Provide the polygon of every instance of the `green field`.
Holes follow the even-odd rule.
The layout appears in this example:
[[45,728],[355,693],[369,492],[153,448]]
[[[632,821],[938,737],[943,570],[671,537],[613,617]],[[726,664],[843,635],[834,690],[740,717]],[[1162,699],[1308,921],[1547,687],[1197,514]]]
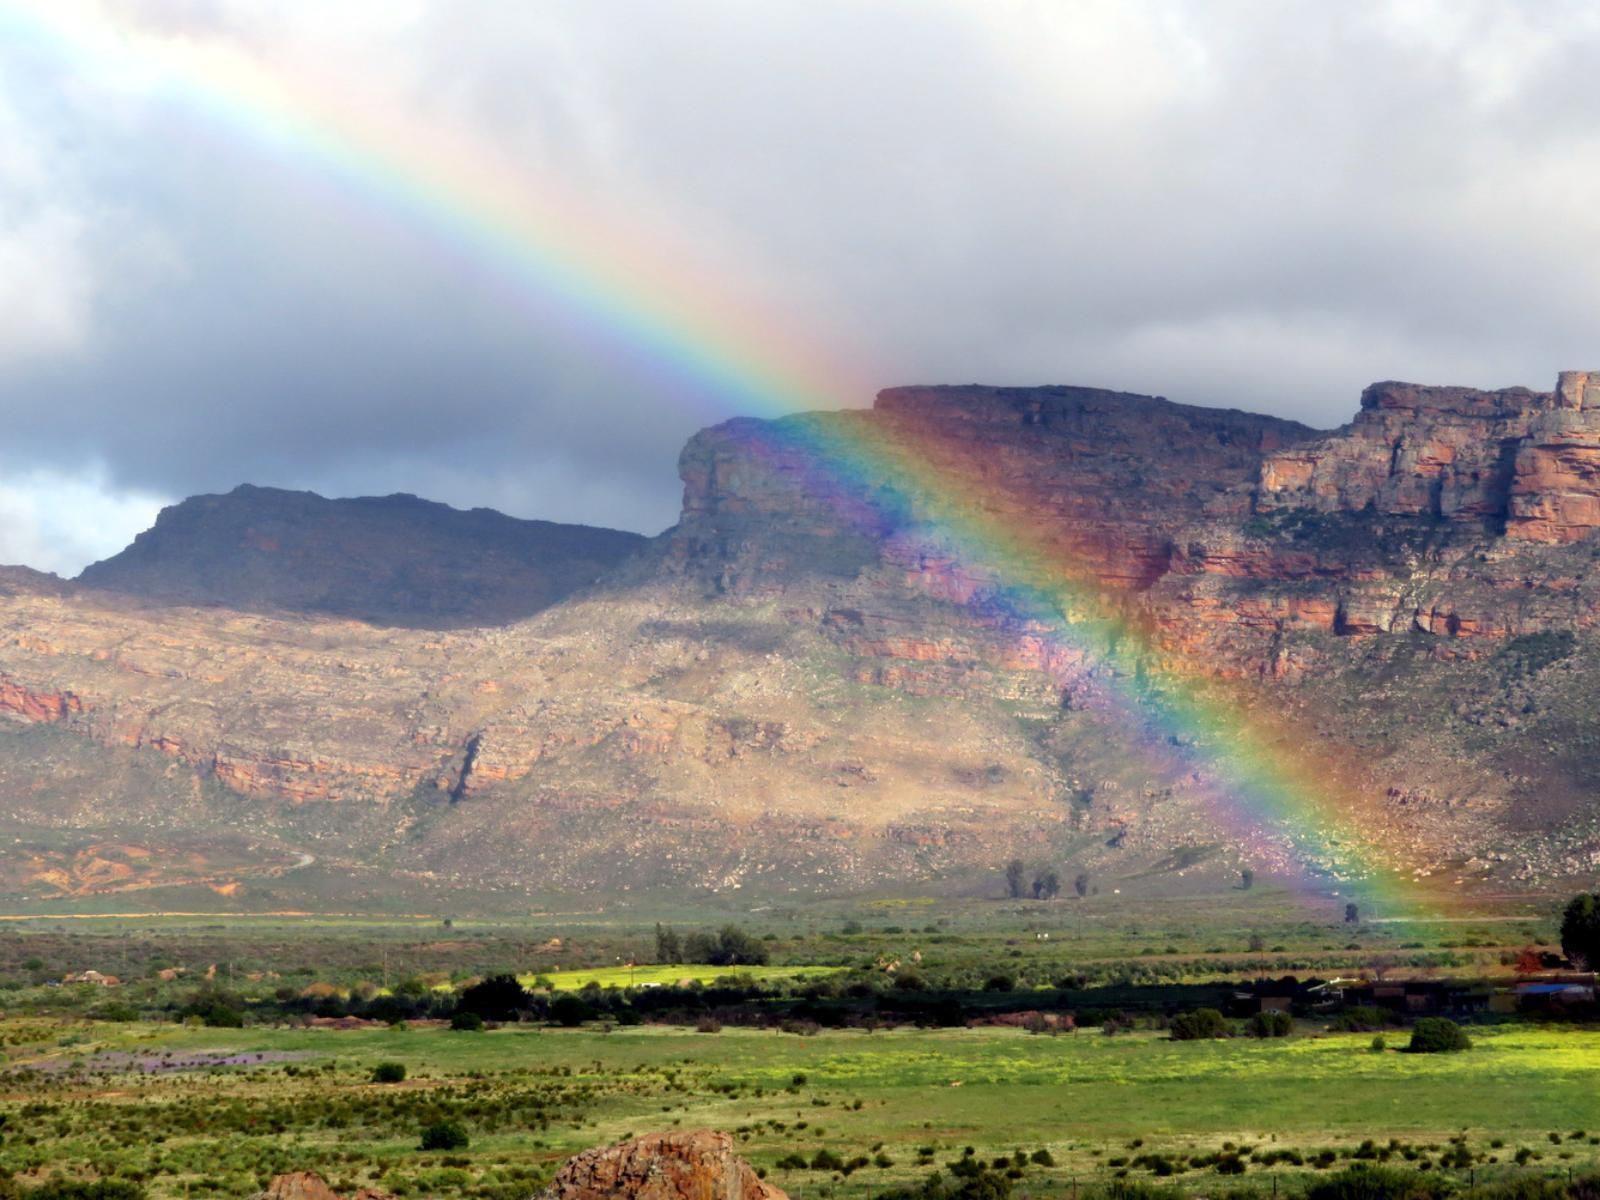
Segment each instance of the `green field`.
[[760,983],[781,980],[795,980],[836,974],[844,968],[833,966],[806,966],[802,965],[715,967],[700,965],[641,965],[569,970],[554,970],[540,975],[530,974],[519,977],[524,986],[531,986],[538,980],[548,981],[554,990],[578,990],[590,985],[605,987],[632,987],[681,986],[689,983],[710,984],[719,977],[734,976]]
[[[1008,1028],[792,1033],[728,1028],[714,1034],[667,1026],[571,1030],[519,1025],[479,1034],[427,1028],[334,1031],[260,1027],[241,1030],[14,1018],[0,1023],[9,1072],[0,1086],[0,1169],[35,1178],[51,1170],[141,1177],[155,1196],[248,1194],[273,1172],[310,1167],[345,1185],[375,1183],[408,1195],[523,1196],[569,1153],[636,1133],[703,1126],[738,1132],[742,1152],[793,1196],[866,1196],[918,1178],[972,1146],[980,1157],[1048,1149],[1055,1166],[1028,1168],[1029,1192],[1065,1194],[1075,1180],[1108,1179],[1136,1154],[1211,1155],[1229,1143],[1267,1150],[1355,1152],[1364,1139],[1403,1144],[1393,1155],[1436,1164],[1450,1137],[1464,1133],[1477,1178],[1581,1169],[1600,1159],[1599,1032],[1517,1025],[1473,1029],[1474,1049],[1452,1057],[1370,1052],[1370,1036],[1300,1032],[1286,1041],[1173,1042],[1156,1033],[1035,1035]],[[149,1062],[200,1052],[269,1055],[240,1067],[177,1062],[182,1069],[147,1075],[104,1055],[129,1052]],[[471,1134],[471,1147],[446,1158],[417,1150],[419,1127],[438,1118],[459,1121]],[[822,1151],[874,1161],[850,1174],[778,1168],[780,1159]],[[1294,1188],[1311,1167],[1248,1165],[1244,1175]],[[1176,1175],[1191,1190],[1209,1191],[1225,1181],[1209,1166]],[[406,1083],[372,1084],[371,1067],[382,1060],[406,1064]],[[1518,1167],[1511,1159],[1523,1146],[1540,1156]]]

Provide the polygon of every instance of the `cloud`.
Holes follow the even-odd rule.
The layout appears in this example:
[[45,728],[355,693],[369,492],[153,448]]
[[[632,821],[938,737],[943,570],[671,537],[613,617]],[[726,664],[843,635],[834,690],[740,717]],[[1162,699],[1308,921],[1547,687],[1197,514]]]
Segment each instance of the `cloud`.
[[[678,445],[698,426],[744,410],[868,400],[872,385],[909,382],[1091,383],[1338,424],[1374,378],[1547,387],[1558,368],[1593,365],[1600,254],[1600,94],[1582,84],[1600,48],[1600,17],[1577,2],[1317,5],[1130,0],[929,5],[911,0],[524,4],[477,0],[256,4],[233,0],[62,0],[110,38],[110,67],[79,43],[13,37],[0,44],[0,409],[13,459],[78,478],[100,463],[106,495],[176,496],[254,482],[346,493],[403,490],[539,516],[658,530],[676,514]],[[841,388],[802,398],[731,391],[689,364],[693,345],[640,341],[635,302],[681,328],[701,311],[732,313],[756,335],[722,334],[762,370],[781,341],[807,363],[837,364]],[[535,197],[549,221],[530,245],[488,219],[503,198]],[[570,236],[615,275],[600,286],[539,259]],[[162,71],[166,52],[209,55],[211,89],[175,85]],[[277,87],[314,120],[311,129],[267,118],[253,99]],[[395,164],[347,133],[398,126],[410,150]]]
[[70,577],[88,563],[114,554],[152,523],[165,500],[148,494],[120,491],[108,485],[104,472],[91,467],[75,474],[40,468],[8,471],[0,481],[0,564],[22,564]]

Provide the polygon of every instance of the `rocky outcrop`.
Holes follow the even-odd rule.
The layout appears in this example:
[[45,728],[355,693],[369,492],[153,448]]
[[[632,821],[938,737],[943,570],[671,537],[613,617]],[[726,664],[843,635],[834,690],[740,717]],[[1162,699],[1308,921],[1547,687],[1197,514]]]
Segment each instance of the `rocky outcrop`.
[[[174,605],[21,573],[0,575],[0,717],[0,791],[27,823],[142,847],[179,844],[174,831],[257,812],[263,869],[279,870],[307,845],[282,831],[307,831],[328,869],[496,889],[829,891],[971,877],[1018,851],[1068,854],[1090,871],[1164,867],[1175,844],[1239,842],[1218,813],[1229,787],[1191,742],[1139,706],[1146,686],[1202,697],[1204,711],[1291,713],[1290,745],[1362,746],[1336,759],[1359,795],[1452,797],[1423,820],[1417,805],[1386,805],[1363,820],[1439,862],[1487,858],[1534,771],[1481,731],[1526,729],[1544,709],[1584,722],[1584,640],[1600,616],[1600,564],[1587,541],[1593,383],[1574,372],[1550,393],[1374,384],[1351,427],[1326,434],[1286,421],[1086,388],[890,388],[870,410],[730,422],[697,435],[682,452],[685,504],[680,524],[593,586],[514,624],[415,629],[501,593],[462,566],[415,566],[421,617],[243,611],[257,577],[276,607],[310,609],[334,545],[368,561],[328,571],[322,594],[371,598],[391,545],[393,504],[242,495],[181,504],[110,572],[182,583]],[[255,519],[279,504],[331,518],[285,531]],[[1552,727],[1541,754],[1588,745],[1584,730]],[[1475,722],[1472,742],[1426,721],[1458,711]],[[292,547],[301,575],[278,581],[270,567]],[[1402,718],[1368,716],[1417,685]],[[238,607],[193,607],[200,595],[243,595]],[[1575,796],[1591,785],[1580,755],[1568,770]],[[65,749],[66,738],[97,749],[94,763]]]
[[1490,392],[1458,387],[1432,387],[1390,382],[1371,385],[1362,395],[1360,413],[1352,424],[1332,434],[1268,454],[1262,462],[1257,506],[1261,512],[1305,507],[1325,512],[1372,512],[1389,515],[1426,516],[1455,521],[1504,522],[1515,451],[1539,417],[1555,409],[1555,395],[1516,388]]
[[537,1195],[539,1200],[685,1200],[787,1200],[786,1193],[760,1179],[750,1165],[735,1154],[733,1140],[727,1133],[703,1130],[650,1135],[617,1145],[596,1148],[573,1157],[560,1168],[550,1185]]
[[331,500],[313,494],[245,485],[225,495],[196,496],[161,511],[154,526],[118,555],[88,567],[79,578],[80,584],[168,604],[219,606],[250,612],[309,612],[412,627],[439,628],[501,624],[530,616],[586,586],[646,544],[641,535],[614,530],[512,518],[488,509],[460,510],[407,495]]

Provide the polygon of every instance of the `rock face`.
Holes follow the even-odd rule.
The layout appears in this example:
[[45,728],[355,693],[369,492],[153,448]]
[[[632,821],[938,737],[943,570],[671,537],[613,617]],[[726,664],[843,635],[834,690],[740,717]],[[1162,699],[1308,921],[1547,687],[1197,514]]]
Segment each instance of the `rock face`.
[[[271,904],[275,878],[312,846],[332,885],[578,891],[834,892],[918,881],[969,888],[1013,854],[1135,882],[1236,870],[1243,852],[1228,756],[1247,735],[1359,803],[1359,830],[1423,870],[1495,886],[1551,879],[1600,864],[1600,725],[1600,545],[1588,535],[1600,518],[1600,374],[1566,373],[1550,393],[1374,384],[1351,425],[1325,434],[1288,421],[1088,388],[890,388],[867,410],[729,422],[698,434],[683,451],[684,509],[678,526],[610,569],[603,582],[506,625],[545,563],[466,551],[465,515],[411,501],[335,502],[250,490],[187,502],[78,586],[19,570],[0,578],[0,822],[26,850],[3,865],[0,889],[77,894],[178,878],[227,885],[215,848],[190,850],[196,831],[227,840],[229,862]],[[1199,730],[1175,727],[1150,696],[1216,717]],[[1253,867],[1289,867],[1293,855],[1251,844]],[[1333,856],[1314,865],[1332,879],[1358,868]],[[589,564],[585,530],[564,562]],[[277,903],[299,905],[286,880]]]
[[786,1193],[758,1178],[750,1165],[735,1155],[730,1134],[701,1130],[651,1135],[618,1145],[597,1148],[575,1156],[561,1167],[551,1184],[537,1196],[542,1200],[787,1200]]
[[120,554],[86,568],[79,583],[163,603],[226,607],[244,611],[314,612],[380,623],[429,628],[500,624],[530,616],[586,586],[646,543],[640,535],[615,530],[515,519],[487,509],[462,511],[407,495],[331,500],[313,494],[244,485],[225,495],[195,496],[161,512],[155,525]]

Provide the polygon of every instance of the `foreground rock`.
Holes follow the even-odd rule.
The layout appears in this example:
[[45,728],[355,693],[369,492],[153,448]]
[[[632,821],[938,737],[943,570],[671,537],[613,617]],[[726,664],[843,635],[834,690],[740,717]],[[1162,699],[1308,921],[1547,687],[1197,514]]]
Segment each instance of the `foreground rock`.
[[734,1154],[732,1136],[718,1131],[702,1130],[650,1135],[614,1146],[601,1147],[579,1154],[564,1164],[537,1200],[611,1200],[624,1197],[634,1200],[788,1200],[784,1192],[758,1178],[750,1165]]
[[[329,1186],[321,1176],[313,1172],[294,1172],[288,1174],[275,1176],[264,1191],[258,1194],[255,1200],[345,1200]],[[362,1188],[351,1195],[350,1200],[392,1200],[387,1193],[372,1189]]]

